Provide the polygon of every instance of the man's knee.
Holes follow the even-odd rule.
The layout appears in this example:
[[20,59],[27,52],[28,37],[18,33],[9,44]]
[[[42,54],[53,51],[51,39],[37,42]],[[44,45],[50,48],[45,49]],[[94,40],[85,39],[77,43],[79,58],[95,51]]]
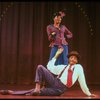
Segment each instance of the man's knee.
[[37,68],[39,69],[43,69],[45,67],[42,65],[38,65]]

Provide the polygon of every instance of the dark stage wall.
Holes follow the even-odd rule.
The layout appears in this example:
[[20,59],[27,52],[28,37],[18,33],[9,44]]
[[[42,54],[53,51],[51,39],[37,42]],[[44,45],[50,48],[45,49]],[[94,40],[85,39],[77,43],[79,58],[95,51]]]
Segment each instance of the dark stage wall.
[[62,9],[67,9],[67,13],[62,23],[66,25],[73,34],[73,38],[69,41],[68,39],[69,45],[69,51],[73,50],[77,50],[80,53],[81,57],[80,63],[83,65],[86,78],[88,84],[100,84],[100,58],[99,60],[100,52],[100,48],[99,44],[100,40],[100,26],[99,28],[100,20],[100,3],[98,2],[0,2],[0,84],[30,84],[34,83],[35,73],[36,68],[38,64],[42,64],[45,66],[47,64],[50,52],[49,43],[47,35],[46,28],[48,24],[52,23],[52,17],[53,13]]

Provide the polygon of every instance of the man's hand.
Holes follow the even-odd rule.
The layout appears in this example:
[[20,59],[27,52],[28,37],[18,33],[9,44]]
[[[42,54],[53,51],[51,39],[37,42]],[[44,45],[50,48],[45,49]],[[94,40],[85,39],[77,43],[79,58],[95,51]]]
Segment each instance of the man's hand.
[[58,57],[63,51],[64,50],[62,46],[60,49],[59,47],[54,57],[55,58],[57,59]]
[[92,94],[91,93],[90,97],[96,97],[98,95]]
[[89,95],[91,96],[88,96],[89,99],[93,98],[97,97],[96,98],[100,96],[93,94]]
[[57,54],[61,54],[63,52],[64,48],[62,47],[57,50]]

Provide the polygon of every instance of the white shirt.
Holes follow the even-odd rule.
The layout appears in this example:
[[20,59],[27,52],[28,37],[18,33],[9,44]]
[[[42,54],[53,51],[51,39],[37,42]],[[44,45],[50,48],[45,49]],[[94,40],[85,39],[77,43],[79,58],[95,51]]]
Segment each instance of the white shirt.
[[[84,73],[82,65],[78,64],[74,64],[76,65],[72,65],[71,69],[72,71],[74,67],[74,69],[72,79],[72,84],[73,86],[77,79],[78,79],[79,84],[82,90],[86,95],[90,96],[91,94],[87,86]],[[65,67],[66,67],[66,68],[59,79],[60,79],[63,84],[66,85],[67,83],[67,79],[69,64],[68,66],[66,65],[55,65],[56,58],[55,60],[55,58],[51,58],[53,59],[49,61],[47,65],[47,69],[52,73],[56,75],[59,75]]]

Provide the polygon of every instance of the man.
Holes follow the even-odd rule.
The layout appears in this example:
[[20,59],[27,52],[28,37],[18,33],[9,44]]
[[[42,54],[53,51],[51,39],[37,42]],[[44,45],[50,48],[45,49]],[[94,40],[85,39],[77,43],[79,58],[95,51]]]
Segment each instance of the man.
[[[88,88],[86,82],[83,69],[82,65],[78,64],[79,56],[79,55],[76,51],[72,51],[68,56],[69,62],[68,66],[66,68],[66,65],[55,65],[55,62],[59,56],[63,51],[63,48],[59,48],[56,53],[54,57],[49,61],[47,65],[47,69],[43,66],[42,65],[38,65],[37,69],[36,70],[36,75],[35,80],[36,84],[35,89],[32,89],[28,91],[20,92],[8,90],[1,90],[0,93],[3,94],[19,94],[32,95],[49,96],[58,96],[62,94],[69,88],[75,84],[73,83],[75,83],[77,79],[83,92],[88,96],[95,96],[93,93],[92,95]],[[42,88],[41,90],[41,84],[44,79],[48,83],[48,87]],[[68,81],[69,77],[69,72],[73,72],[72,75],[73,73],[72,77],[72,81]],[[56,76],[55,78],[53,74],[57,75],[57,78]],[[71,73],[70,74],[71,76]]]
[[61,11],[60,11],[54,14],[53,19],[54,23],[53,21],[53,24],[48,25],[47,28],[48,39],[50,42],[49,48],[50,46],[51,48],[49,60],[51,60],[54,56],[58,48],[63,47],[64,49],[62,53],[56,61],[55,64],[57,65],[62,64],[66,64],[67,66],[68,62],[68,58],[65,57],[68,55],[68,41],[65,40],[68,39],[69,39],[73,37],[73,35],[68,29],[66,26],[61,24],[62,20],[65,15],[65,10]]

